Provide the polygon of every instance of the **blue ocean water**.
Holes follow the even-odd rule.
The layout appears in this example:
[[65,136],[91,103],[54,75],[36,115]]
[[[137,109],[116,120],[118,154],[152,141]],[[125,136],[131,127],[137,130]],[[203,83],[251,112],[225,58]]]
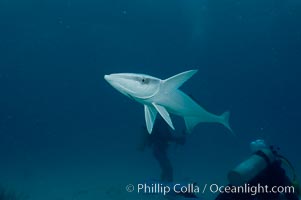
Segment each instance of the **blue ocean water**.
[[[297,172],[301,177],[300,142],[301,82],[299,77],[301,69],[301,2],[297,0],[223,0],[150,1],[68,0],[36,1],[0,0],[0,157],[0,184],[21,194],[30,200],[129,199],[137,198],[123,191],[125,185],[150,178],[159,178],[160,170],[150,151],[142,152],[136,150],[144,123],[144,115],[142,106],[114,90],[102,77],[106,74],[124,72],[143,73],[164,79],[189,69],[198,69],[198,73],[180,88],[195,98],[204,108],[213,113],[220,114],[226,110],[231,110],[230,123],[235,133],[235,138],[221,125],[201,124],[188,136],[185,146],[172,146],[169,150],[176,180],[196,180],[199,184],[212,183],[226,184],[227,172],[250,155],[249,142],[259,138],[265,139],[267,143],[279,146],[282,152],[295,166]],[[178,134],[183,129],[183,120],[173,115]]]

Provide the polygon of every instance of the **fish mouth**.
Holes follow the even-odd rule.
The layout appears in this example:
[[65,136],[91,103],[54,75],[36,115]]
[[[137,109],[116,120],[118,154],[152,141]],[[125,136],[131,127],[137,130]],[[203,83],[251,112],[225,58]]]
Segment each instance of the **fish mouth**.
[[104,79],[115,89],[126,96],[134,100],[136,99],[140,99],[145,100],[151,98],[158,93],[159,89],[159,87],[153,94],[146,96],[140,96],[135,93],[135,91],[131,90],[132,89],[126,87],[123,83],[119,81],[120,76],[117,76],[120,74],[110,74],[108,75],[104,75]]
[[133,99],[135,98],[128,93],[129,89],[125,87],[113,78],[112,77],[111,75],[104,75],[104,79],[114,88],[121,93],[131,98],[132,99]]
[[121,85],[116,81],[114,81],[114,77],[113,79],[111,75],[104,75],[104,79],[112,86],[115,88],[116,85]]
[[112,76],[108,75],[104,75],[104,79],[109,82],[111,81],[111,78],[110,77]]

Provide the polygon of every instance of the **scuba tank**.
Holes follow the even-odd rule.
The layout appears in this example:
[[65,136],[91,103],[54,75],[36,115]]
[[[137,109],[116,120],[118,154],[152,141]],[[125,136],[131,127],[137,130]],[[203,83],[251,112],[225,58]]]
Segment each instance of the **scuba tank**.
[[253,154],[249,158],[237,166],[228,173],[228,180],[230,184],[236,186],[240,186],[245,184],[249,182],[265,170],[265,169],[276,161],[286,165],[291,172],[291,184],[294,188],[294,191],[297,196],[300,196],[300,191],[301,191],[299,182],[297,181],[297,177],[293,166],[288,159],[278,153],[274,146],[267,146],[264,140],[259,139],[250,143],[250,148]]
[[237,166],[228,173],[228,180],[231,185],[233,185],[237,186],[242,185],[250,181],[254,178],[261,172],[265,169],[266,169],[268,165],[274,162],[276,158],[274,154],[271,149],[267,147],[263,140],[256,140],[250,144],[250,147],[253,153],[249,158]]

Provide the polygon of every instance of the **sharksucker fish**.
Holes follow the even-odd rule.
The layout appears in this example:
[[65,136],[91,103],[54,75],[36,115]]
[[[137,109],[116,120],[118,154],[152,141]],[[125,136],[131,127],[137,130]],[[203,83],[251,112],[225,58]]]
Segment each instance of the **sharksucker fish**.
[[184,118],[185,124],[188,132],[192,132],[193,128],[199,123],[219,123],[223,125],[232,133],[233,132],[229,124],[230,111],[227,111],[220,115],[216,115],[207,111],[189,96],[179,89],[180,86],[194,75],[198,70],[190,70],[178,74],[163,80],[146,74],[126,73],[117,73],[104,76],[104,79],[113,87],[121,93],[138,102],[144,105],[146,126],[149,133],[151,133],[156,119],[157,113],[159,113],[169,126],[174,130],[174,126],[169,113],[181,116]]

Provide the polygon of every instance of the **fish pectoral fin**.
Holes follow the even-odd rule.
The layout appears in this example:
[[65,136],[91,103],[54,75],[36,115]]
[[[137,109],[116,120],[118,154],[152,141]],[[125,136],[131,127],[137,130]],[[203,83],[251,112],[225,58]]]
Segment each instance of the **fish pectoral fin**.
[[158,105],[154,103],[153,104],[153,105],[162,117],[173,130],[175,129],[173,125],[172,121],[169,114],[166,109],[162,106]]
[[167,79],[163,80],[164,88],[164,89],[169,90],[177,89],[178,88],[189,79],[198,71],[196,70],[188,70],[190,71],[186,71],[173,76]]
[[152,107],[153,106],[144,105],[145,116],[146,126],[149,134],[151,134],[156,117],[157,113],[157,112],[156,108]]

